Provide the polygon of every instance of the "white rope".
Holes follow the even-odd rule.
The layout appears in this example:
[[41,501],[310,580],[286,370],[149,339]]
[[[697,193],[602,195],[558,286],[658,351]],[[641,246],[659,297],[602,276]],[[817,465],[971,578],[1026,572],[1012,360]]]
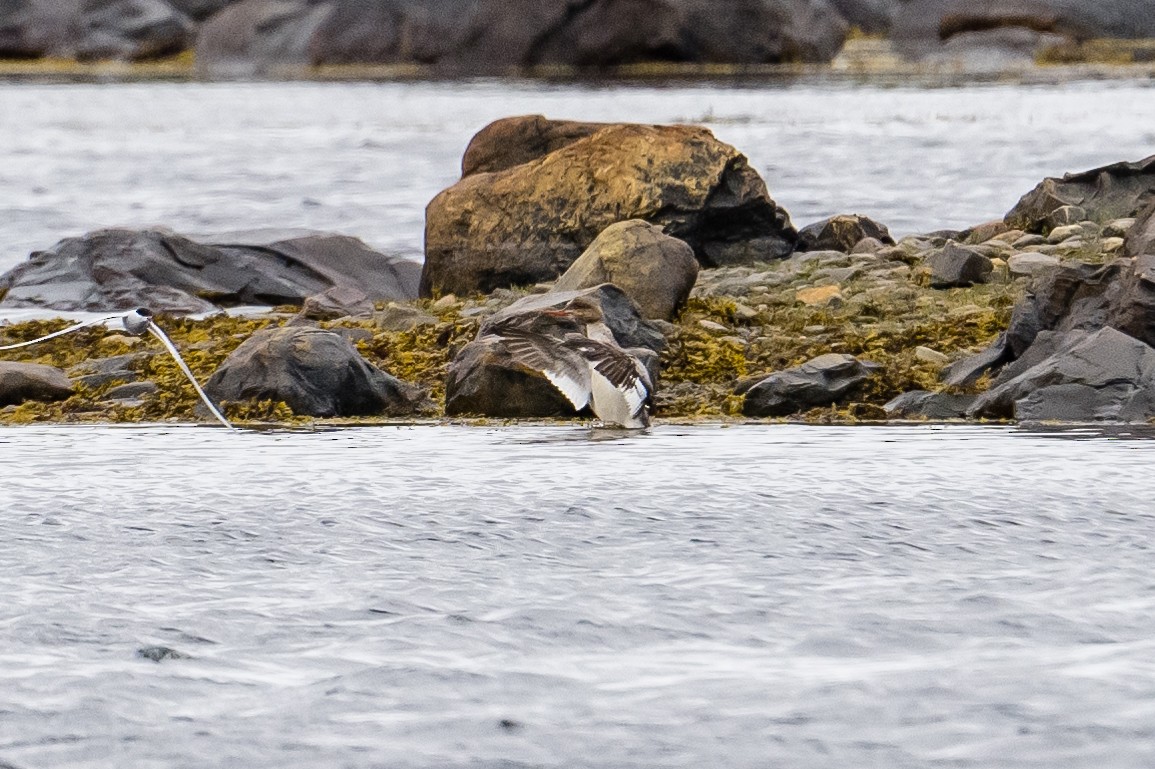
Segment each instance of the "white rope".
[[39,338],[28,341],[2,346],[0,346],[0,351],[20,348],[33,345],[50,339],[65,335],[84,328],[104,323],[110,320],[118,319],[122,317],[120,314],[82,322],[70,327],[60,330]]
[[231,423],[227,420],[215,406],[201,387],[176,348],[165,334],[151,319],[148,325],[149,332],[159,339],[176,362],[203,402],[216,419],[229,429],[235,429]]
[[[215,406],[201,387],[175,346],[163,331],[152,320],[148,318],[147,330],[159,340],[173,358],[200,398],[215,418],[232,431],[236,429]],[[113,315],[106,317],[86,321],[33,340],[8,345],[0,346],[0,351],[9,350],[30,346],[51,339],[85,328],[117,319],[125,320],[125,315]],[[140,316],[136,320],[144,320]]]

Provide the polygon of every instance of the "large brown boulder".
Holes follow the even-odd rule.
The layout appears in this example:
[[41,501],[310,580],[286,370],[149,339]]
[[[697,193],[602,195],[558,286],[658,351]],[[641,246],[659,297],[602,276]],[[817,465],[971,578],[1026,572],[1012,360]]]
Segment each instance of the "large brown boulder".
[[709,267],[781,258],[792,252],[797,235],[786,212],[771,200],[765,185],[743,155],[701,127],[618,124],[607,126],[543,156],[500,171],[470,174],[435,197],[426,209],[426,259],[421,278],[421,295],[487,293],[497,288],[553,280],[563,273],[607,226],[628,219],[643,219],[691,245],[699,262]]
[[671,320],[688,298],[698,275],[699,267],[692,250],[684,241],[666,235],[657,227],[641,220],[629,220],[612,225],[602,232],[578,259],[556,282],[552,291],[573,291],[611,283],[624,291],[638,306],[644,317]]
[[472,138],[465,151],[462,161],[462,176],[500,171],[538,159],[599,131],[610,125],[606,123],[551,120],[541,115],[528,115],[497,120],[481,130]]
[[0,406],[18,404],[28,400],[52,401],[65,399],[73,393],[73,384],[61,369],[46,365],[20,362],[0,361]]
[[295,414],[322,417],[373,415],[407,415],[418,410],[423,399],[419,391],[367,362],[347,339],[339,334],[313,327],[292,326],[259,331],[244,342],[221,364],[205,386],[206,393],[215,401],[273,400],[285,402]]
[[1060,178],[1047,178],[1025,195],[1004,218],[1009,227],[1032,232],[1046,232],[1049,228],[1048,221],[1053,213],[1064,206],[1079,206],[1091,220],[1104,223],[1115,219],[1134,216],[1155,201],[1155,155],[1136,162],[1122,162],[1077,173],[1069,173]]
[[48,250],[34,252],[26,262],[0,276],[0,307],[40,307],[68,311],[105,311],[143,306],[159,312],[182,313],[208,312],[223,306],[302,304],[306,298],[335,287],[352,287],[364,292],[372,300],[403,300],[415,298],[418,266],[412,262],[377,252],[356,238],[325,233],[240,236],[234,239],[197,242],[168,231],[109,229],[63,240]]
[[278,66],[361,63],[431,65],[447,72],[496,72],[536,66],[602,67],[648,61],[759,63],[794,61],[828,61],[839,51],[849,28],[844,18],[825,0],[734,0],[723,4],[710,0],[586,0],[580,3],[545,0],[245,0],[208,20],[197,42],[197,62],[211,71],[223,65],[226,71],[274,69]]

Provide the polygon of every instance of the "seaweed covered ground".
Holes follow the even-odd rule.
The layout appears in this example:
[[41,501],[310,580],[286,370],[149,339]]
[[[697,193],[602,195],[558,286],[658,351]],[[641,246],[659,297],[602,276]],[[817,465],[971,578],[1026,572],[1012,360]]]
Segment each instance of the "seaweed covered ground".
[[[885,419],[882,404],[910,389],[942,390],[938,375],[944,364],[985,347],[1007,326],[1012,306],[1025,288],[1026,277],[1013,278],[1004,268],[992,282],[965,288],[935,289],[920,280],[917,260],[880,259],[875,256],[817,252],[763,265],[702,271],[692,296],[674,323],[659,323],[668,340],[653,414],[657,420],[739,419],[743,398],[734,391],[741,383],[799,364],[824,353],[845,353],[880,364],[881,370],[850,401],[797,416],[815,422]],[[0,360],[40,363],[62,368],[75,383],[75,394],[58,402],[29,402],[0,409],[0,423],[160,422],[204,419],[194,392],[156,340],[98,326],[25,348],[0,353]],[[488,296],[382,305],[372,317],[342,319],[318,324],[346,335],[372,364],[429,392],[431,405],[423,417],[442,419],[447,369],[454,354],[474,337],[483,318],[533,290],[499,290]],[[294,308],[279,308],[265,314],[234,317],[222,314],[202,319],[159,317],[159,325],[168,333],[202,383],[249,334],[270,326],[300,321]],[[289,424],[376,422],[380,419],[320,420],[295,416],[283,402],[224,403],[225,412],[233,421]],[[0,345],[31,339],[70,325],[68,320],[26,322],[0,327]],[[154,382],[156,391],[129,397],[109,397],[116,387],[132,381]]]

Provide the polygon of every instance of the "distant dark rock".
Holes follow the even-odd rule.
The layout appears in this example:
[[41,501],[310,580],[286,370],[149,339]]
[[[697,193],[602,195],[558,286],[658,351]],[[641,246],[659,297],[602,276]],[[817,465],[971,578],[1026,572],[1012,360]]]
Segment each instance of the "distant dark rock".
[[930,285],[935,288],[967,287],[979,283],[985,283],[993,269],[993,264],[991,260],[973,248],[949,242],[943,249],[934,253],[926,259],[925,264],[930,271]]
[[799,231],[797,251],[816,251],[829,250],[850,253],[860,241],[870,238],[887,245],[895,244],[886,226],[867,217],[856,215],[839,215],[808,225]]
[[893,399],[883,406],[888,418],[897,419],[921,419],[935,421],[963,419],[978,396],[972,395],[960,395],[945,393],[936,393],[920,390],[907,392]]
[[644,317],[671,320],[687,299],[698,275],[699,266],[689,245],[678,239],[665,235],[660,228],[640,220],[629,220],[611,225],[603,231],[557,281],[551,291],[574,291],[611,283],[624,291],[638,306]]
[[31,363],[0,361],[0,406],[19,404],[29,400],[48,401],[62,400],[73,394],[73,385],[63,371],[51,366]]
[[190,655],[184,653],[166,646],[147,646],[137,649],[136,656],[139,658],[146,659],[158,663],[167,660],[174,660],[191,659]]
[[239,346],[214,373],[204,389],[215,402],[254,400],[284,401],[296,414],[320,417],[375,415],[409,415],[421,406],[421,396],[415,389],[368,363],[350,342],[338,334],[316,328],[296,326],[259,331]]
[[1079,206],[1088,218],[1101,224],[1117,219],[1134,216],[1155,202],[1155,155],[1137,162],[1122,162],[1078,173],[1069,173],[1061,178],[1047,178],[1025,195],[1004,218],[1010,227],[1030,232],[1047,232],[1056,225],[1053,218],[1058,210],[1066,206]]
[[1014,418],[1022,420],[1099,421],[1144,422],[1155,415],[1155,348],[1112,328],[1104,328],[1090,334],[1076,333],[1065,339],[1049,357],[979,397],[968,412],[973,416],[991,418]]
[[448,73],[497,73],[538,65],[595,68],[652,61],[751,63],[830,60],[841,47],[848,30],[847,21],[824,0],[737,0],[721,5],[711,0],[588,0],[577,4],[537,0],[395,0],[380,2],[365,0],[245,0],[217,14],[204,25],[197,43],[197,62],[211,72],[237,73],[239,66],[260,72],[287,66],[361,63],[430,65]]
[[742,413],[750,417],[774,417],[785,416],[811,408],[829,406],[850,395],[864,384],[878,369],[877,364],[858,360],[850,355],[832,353],[816,357],[797,367],[772,374],[746,390]]
[[888,32],[891,28],[897,15],[902,12],[905,4],[903,0],[829,0],[835,9],[851,24],[864,32],[875,34]]
[[75,48],[75,56],[82,60],[107,59],[135,60],[154,59],[178,53],[192,46],[195,26],[190,18],[163,0],[83,0],[81,7],[81,34]]
[[[615,124],[573,141],[540,158],[496,172],[470,174],[436,196],[426,209],[425,260],[421,285],[422,295],[490,293],[493,289],[553,280],[563,273],[607,226],[629,219],[642,219],[689,244],[701,265],[730,265],[784,257],[792,251],[797,237],[787,214],[770,197],[764,182],[735,148],[718,141],[706,128]],[[538,122],[533,117],[509,120]]]
[[954,40],[997,33],[1017,32],[1051,36],[1057,40],[1079,41],[1094,38],[1141,38],[1155,36],[1155,19],[1147,0],[1026,0],[908,0],[894,16],[892,34],[900,49],[909,56],[930,56]]
[[356,238],[326,234],[310,234],[262,240],[256,235],[249,243],[200,243],[164,230],[111,230],[95,231],[81,237],[62,240],[49,250],[34,252],[26,262],[0,276],[0,291],[6,289],[0,307],[39,307],[70,311],[102,311],[146,307],[154,311],[181,314],[205,312],[228,306],[302,304],[306,298],[333,288],[356,288],[375,300],[405,300],[414,298],[419,265],[372,250]]
[[187,15],[163,0],[8,0],[0,4],[0,57],[47,57],[138,60],[156,58],[176,53],[192,45],[195,24]]

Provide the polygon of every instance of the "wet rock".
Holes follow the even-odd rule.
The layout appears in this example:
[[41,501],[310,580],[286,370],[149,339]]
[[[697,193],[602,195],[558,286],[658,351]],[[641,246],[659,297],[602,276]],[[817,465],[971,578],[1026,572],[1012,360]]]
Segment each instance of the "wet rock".
[[414,413],[420,406],[421,396],[410,386],[369,364],[348,341],[338,334],[312,327],[297,326],[258,331],[235,350],[214,373],[204,389],[217,402],[252,400],[284,401],[297,415],[324,417],[370,415],[405,415]]
[[698,276],[699,268],[692,249],[683,241],[666,235],[657,227],[640,220],[631,220],[611,225],[605,229],[557,281],[552,291],[576,291],[610,282],[624,291],[638,306],[645,317],[672,320],[688,297]]
[[972,416],[991,418],[1013,418],[1024,420],[1102,421],[1143,422],[1155,415],[1155,348],[1112,328],[1104,328],[1089,335],[1076,334],[1067,342],[1062,343],[1054,354],[1010,380],[980,396],[969,411]]
[[971,247],[962,246],[950,242],[946,247],[930,256],[925,263],[930,272],[929,277],[930,286],[936,288],[964,287],[986,282],[993,268],[991,260]]
[[878,368],[877,364],[861,361],[849,355],[830,353],[810,360],[800,366],[772,374],[751,387],[745,393],[743,412],[748,417],[773,417],[784,416],[811,408],[828,406],[851,394],[863,385]]
[[797,251],[811,251],[830,250],[850,253],[862,239],[871,238],[888,245],[896,244],[885,226],[867,217],[856,215],[838,215],[809,225],[801,229],[798,234]]
[[164,230],[137,230],[107,229],[60,241],[49,250],[34,252],[26,262],[0,276],[0,291],[6,288],[0,307],[40,307],[71,311],[102,311],[142,307],[178,314],[209,312],[224,306],[302,304],[306,298],[335,287],[361,289],[373,300],[403,300],[415,298],[418,264],[377,252],[355,238],[330,234],[248,235],[243,243],[224,238],[197,242]]
[[315,3],[293,0],[246,0],[221,12],[205,23],[197,43],[197,62],[211,73],[223,66],[226,72],[274,70],[290,66],[361,63],[430,65],[447,73],[501,73],[513,68],[541,66],[604,67],[641,61],[758,63],[831,60],[841,47],[848,30],[847,22],[823,0],[737,0],[721,6],[708,0],[592,0],[576,4],[534,0],[466,0],[367,2],[360,0],[325,0]]
[[963,419],[977,398],[975,395],[961,395],[923,391],[909,391],[893,399],[882,407],[891,419],[922,419],[934,421],[941,420]]
[[659,352],[665,347],[665,338],[655,324],[646,320],[635,303],[617,286],[610,284],[603,285],[579,291],[557,292],[527,296],[490,316],[481,325],[479,336],[517,316],[538,316],[549,310],[564,310],[570,308],[576,300],[594,302],[600,308],[605,323],[618,345],[624,348],[645,348]]
[[63,371],[51,366],[31,363],[0,361],[0,406],[15,405],[29,400],[48,401],[62,400],[73,394],[73,385]]
[[1061,178],[1047,178],[1025,195],[1005,217],[1007,224],[1029,232],[1044,233],[1051,227],[1051,217],[1060,209],[1067,206],[1077,206],[1085,210],[1087,218],[1098,223],[1104,223],[1121,218],[1134,216],[1155,200],[1155,155],[1134,163],[1122,162],[1078,173],[1069,173]]
[[610,125],[533,161],[492,173],[474,173],[437,195],[426,209],[426,259],[421,280],[421,295],[487,293],[499,287],[529,285],[556,278],[566,270],[607,226],[625,219],[643,219],[691,245],[699,262],[708,266],[763,261],[789,255],[797,237],[787,214],[772,201],[761,179],[737,150],[716,140],[709,131],[693,126]]

